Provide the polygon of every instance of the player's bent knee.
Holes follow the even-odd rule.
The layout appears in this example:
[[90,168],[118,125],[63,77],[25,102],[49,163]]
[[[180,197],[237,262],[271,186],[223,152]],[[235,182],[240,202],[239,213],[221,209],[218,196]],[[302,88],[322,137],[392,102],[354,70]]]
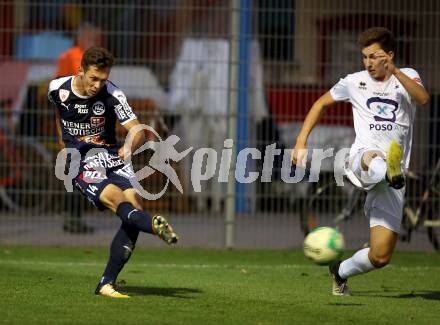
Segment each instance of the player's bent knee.
[[139,210],[143,210],[143,206],[142,202],[137,201],[139,200],[129,198],[128,200],[135,208]]
[[122,202],[127,201],[121,189],[114,185],[110,184],[103,190],[99,198],[100,200],[103,204],[114,212],[115,212],[117,208]]
[[385,157],[382,152],[381,152],[377,150],[371,150],[364,152],[361,159],[361,165],[363,170],[368,170],[370,163],[375,157],[380,157],[385,158]]
[[128,189],[123,192],[125,199],[129,201],[136,209],[143,210],[143,203],[142,199],[137,193],[134,189]]
[[391,260],[392,255],[379,255],[372,253],[374,254],[369,254],[369,258],[371,263],[377,268],[382,268],[389,264],[389,263]]

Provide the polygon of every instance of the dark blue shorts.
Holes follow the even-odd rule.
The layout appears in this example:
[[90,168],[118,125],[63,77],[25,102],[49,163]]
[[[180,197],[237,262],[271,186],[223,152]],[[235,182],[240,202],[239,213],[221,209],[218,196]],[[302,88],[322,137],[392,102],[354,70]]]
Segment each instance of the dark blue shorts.
[[101,193],[107,185],[112,184],[124,191],[133,187],[130,182],[130,179],[136,177],[131,166],[126,164],[116,156],[112,155],[106,155],[99,157],[97,156],[81,161],[79,171],[77,177],[74,178],[74,183],[77,189],[93,204],[100,210],[105,210],[106,208],[99,199]]

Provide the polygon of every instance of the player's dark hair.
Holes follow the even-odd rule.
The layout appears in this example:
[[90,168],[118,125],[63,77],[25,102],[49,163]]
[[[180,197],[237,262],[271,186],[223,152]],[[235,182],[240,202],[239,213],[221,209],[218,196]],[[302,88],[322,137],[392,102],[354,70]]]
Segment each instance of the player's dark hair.
[[395,51],[395,42],[394,37],[391,31],[383,27],[373,27],[364,31],[360,34],[358,42],[362,49],[371,45],[375,43],[378,43],[382,49],[386,52]]
[[91,47],[84,52],[81,62],[81,66],[84,71],[87,71],[90,66],[95,66],[99,69],[107,68],[111,68],[113,64],[114,60],[113,55],[106,49],[102,47],[95,46]]

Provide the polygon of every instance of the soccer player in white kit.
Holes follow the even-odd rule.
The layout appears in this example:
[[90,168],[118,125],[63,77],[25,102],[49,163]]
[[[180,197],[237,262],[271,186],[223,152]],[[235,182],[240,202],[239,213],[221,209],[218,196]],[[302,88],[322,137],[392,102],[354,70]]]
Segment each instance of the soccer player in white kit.
[[429,101],[429,96],[422,84],[420,77],[414,69],[406,68],[399,69],[394,64],[394,39],[391,31],[381,27],[373,27],[360,34],[359,41],[365,70],[347,75],[316,101],[308,113],[296,142],[292,155],[292,162],[304,167],[307,156],[306,146],[308,137],[318,120],[323,109],[339,101],[351,102],[352,106],[356,138],[351,147],[347,167],[347,176],[357,186],[367,191],[364,211],[370,222],[370,247],[359,250],[349,259],[332,263],[329,268],[334,280],[332,294],[337,295],[351,295],[346,280],[352,276],[368,272],[374,269],[383,267],[389,263],[397,241],[402,215],[405,187],[404,171],[408,168],[412,141],[412,131],[415,114],[416,105],[424,105]]

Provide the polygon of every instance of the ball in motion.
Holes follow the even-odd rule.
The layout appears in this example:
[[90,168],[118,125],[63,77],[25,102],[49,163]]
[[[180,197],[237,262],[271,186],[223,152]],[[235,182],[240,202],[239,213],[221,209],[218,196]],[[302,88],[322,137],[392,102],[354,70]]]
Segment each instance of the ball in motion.
[[344,239],[342,234],[337,230],[333,228],[329,227],[318,227],[311,232],[307,235],[304,241],[304,253],[306,257],[307,257],[315,263],[319,265],[327,265],[341,257],[343,252],[344,246]]

